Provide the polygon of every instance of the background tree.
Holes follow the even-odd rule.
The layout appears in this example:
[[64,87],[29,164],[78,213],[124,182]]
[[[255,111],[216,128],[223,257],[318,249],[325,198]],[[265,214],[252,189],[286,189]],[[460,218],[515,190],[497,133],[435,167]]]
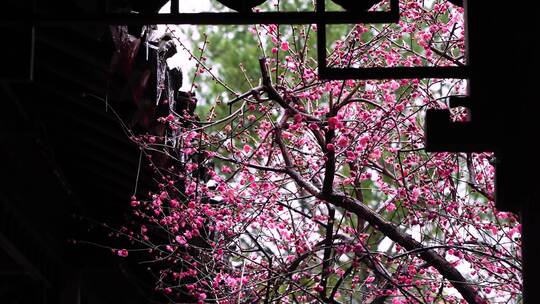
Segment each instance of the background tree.
[[[426,153],[423,149],[423,113],[426,108],[445,108],[447,96],[465,93],[466,83],[454,80],[346,81],[327,81],[318,79],[314,47],[316,26],[258,25],[244,31],[239,28],[205,29],[206,35],[191,56],[198,61],[197,72],[191,77],[199,88],[198,118],[187,112],[174,112],[160,120],[169,130],[166,139],[141,137],[136,140],[145,151],[161,151],[178,164],[162,168],[154,165],[160,191],[133,200],[134,214],[141,224],[132,228],[130,236],[135,248],[147,248],[152,255],[159,288],[175,302],[184,302],[187,293],[201,302],[398,303],[520,302],[520,228],[515,215],[495,211],[493,200],[493,170],[491,154]],[[343,27],[331,30],[328,66],[381,66],[464,65],[463,11],[447,1],[400,1],[403,16],[398,24],[352,26],[342,37],[338,36]],[[467,119],[466,111],[454,111],[454,120]],[[387,3],[383,1],[378,7],[383,10]],[[205,178],[199,171],[205,167]]]

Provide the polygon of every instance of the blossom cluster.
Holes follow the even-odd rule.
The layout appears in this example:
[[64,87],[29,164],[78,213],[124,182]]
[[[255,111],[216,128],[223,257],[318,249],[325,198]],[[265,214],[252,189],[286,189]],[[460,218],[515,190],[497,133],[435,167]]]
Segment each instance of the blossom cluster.
[[[424,149],[423,114],[427,108],[446,108],[448,96],[466,93],[465,81],[440,79],[369,81],[328,81],[319,79],[310,44],[315,37],[316,26],[278,27],[274,25],[260,25],[249,30],[270,48],[269,57],[261,60],[261,82],[246,94],[240,94],[226,111],[218,109],[224,104],[213,104],[198,118],[189,113],[173,113],[159,119],[169,130],[167,136],[139,136],[136,140],[143,150],[158,182],[155,192],[132,198],[131,206],[138,223],[129,233],[135,247],[145,247],[154,262],[158,289],[173,301],[234,303],[271,301],[287,303],[335,302],[360,303],[435,303],[516,301],[521,289],[520,260],[520,226],[515,215],[494,209],[493,154],[427,153]],[[333,43],[328,59],[329,66],[448,66],[464,64],[464,38],[463,9],[444,1],[401,0],[401,22],[389,25],[356,25],[341,39]],[[200,62],[198,76],[216,77],[206,60]],[[159,165],[154,161],[156,152],[166,155],[169,161]],[[119,250],[118,255],[126,258],[128,250]]]

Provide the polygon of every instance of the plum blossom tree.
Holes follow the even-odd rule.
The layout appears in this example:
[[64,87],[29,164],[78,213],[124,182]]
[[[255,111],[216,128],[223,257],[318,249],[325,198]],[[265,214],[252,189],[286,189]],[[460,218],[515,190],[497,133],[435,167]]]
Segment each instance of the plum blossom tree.
[[[258,81],[246,80],[251,89],[238,93],[210,67],[220,63],[205,56],[206,43],[195,52],[184,49],[198,62],[194,82],[215,81],[226,100],[200,100],[206,111],[185,107],[158,118],[165,131],[157,135],[142,134],[132,137],[143,152],[158,184],[155,192],[132,198],[134,223],[122,232],[132,240],[133,248],[118,250],[118,255],[126,257],[131,249],[146,249],[158,287],[172,302],[263,303],[519,303],[521,293],[520,226],[515,215],[496,211],[493,200],[493,160],[490,154],[430,153],[424,152],[423,115],[426,108],[445,108],[447,96],[465,93],[466,82],[444,79],[369,81],[329,81],[318,79],[316,61],[312,57],[316,26],[278,26],[269,24],[250,27],[249,34],[257,38],[262,56],[258,63]],[[399,24],[355,25],[329,48],[328,65],[337,67],[358,66],[464,65],[464,39],[463,10],[446,1],[400,0],[402,15]],[[454,119],[467,119],[467,111],[454,111]],[[373,9],[384,9],[388,2],[383,1]]]

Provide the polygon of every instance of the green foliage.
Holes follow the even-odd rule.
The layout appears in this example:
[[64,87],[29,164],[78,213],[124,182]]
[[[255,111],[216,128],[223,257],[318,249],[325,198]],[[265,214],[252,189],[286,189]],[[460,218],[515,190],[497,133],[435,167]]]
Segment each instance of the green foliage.
[[[187,37],[199,37],[192,41],[194,54],[200,54],[200,48],[205,44],[204,56],[208,59],[206,63],[218,77],[236,93],[243,93],[258,85],[260,76],[258,58],[264,56],[279,60],[283,60],[285,53],[280,50],[276,53],[272,53],[272,49],[275,45],[254,33],[255,29],[263,31],[260,26],[251,25],[247,26],[238,26],[200,26],[193,28],[187,33]],[[280,25],[278,29],[278,36],[281,41],[288,41],[291,46],[291,50],[296,53],[306,47],[306,52],[316,58],[316,45],[315,32],[310,25]],[[228,91],[209,74],[205,73],[194,80],[198,84],[197,95],[202,101],[203,106],[198,107],[199,116],[209,109],[209,104],[213,104],[218,99],[226,101],[235,95]],[[333,25],[327,27],[327,39],[330,47],[336,41],[344,38],[352,27],[348,25]],[[299,0],[292,0],[288,1],[280,1],[279,10],[284,11],[308,11],[313,9],[311,3]],[[329,11],[342,10],[335,3],[327,1],[326,6]],[[276,10],[268,2],[260,7],[261,10]],[[369,41],[372,34],[366,32],[364,40]],[[193,79],[195,71],[189,71],[189,79]],[[299,38],[300,33],[306,34],[309,39]],[[220,109],[216,109],[218,114],[226,114]],[[204,35],[198,35],[194,33],[204,33]]]

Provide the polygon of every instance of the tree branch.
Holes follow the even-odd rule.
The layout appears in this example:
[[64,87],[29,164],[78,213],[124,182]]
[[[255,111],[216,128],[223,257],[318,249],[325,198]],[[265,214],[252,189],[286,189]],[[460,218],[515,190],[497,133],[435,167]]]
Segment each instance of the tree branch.
[[270,99],[276,102],[282,107],[287,110],[292,114],[299,114],[306,118],[309,121],[320,122],[320,119],[314,116],[299,110],[295,108],[288,104],[285,100],[277,91],[273,85],[268,69],[265,57],[259,59],[259,61],[262,77],[262,84],[267,94]]
[[[326,146],[323,146],[322,149],[325,153],[326,157],[325,166],[325,173],[322,192],[325,194],[331,194],[333,190],[333,184],[335,176],[336,166],[336,162],[335,151],[334,149],[330,149]],[[335,131],[330,128],[325,132],[325,142],[330,145],[334,139],[335,135]],[[329,117],[335,117],[331,116]]]
[[433,250],[424,250],[425,246],[415,240],[408,234],[400,230],[393,224],[387,221],[368,207],[358,201],[343,194],[333,194],[331,195],[322,195],[319,198],[353,213],[366,221],[375,228],[382,232],[383,234],[409,251],[414,250],[419,250],[418,255],[425,261],[438,270],[440,274],[452,284],[468,303],[473,304],[480,303],[478,293],[468,282],[458,270],[454,267],[442,256]]
[[325,247],[323,257],[322,265],[321,284],[323,288],[321,292],[321,296],[325,299],[327,298],[327,284],[329,272],[329,268],[331,267],[332,263],[332,252],[334,240],[333,236],[334,232],[335,209],[329,204],[327,204],[328,214],[328,220],[326,230],[326,234],[324,242],[325,242]]

